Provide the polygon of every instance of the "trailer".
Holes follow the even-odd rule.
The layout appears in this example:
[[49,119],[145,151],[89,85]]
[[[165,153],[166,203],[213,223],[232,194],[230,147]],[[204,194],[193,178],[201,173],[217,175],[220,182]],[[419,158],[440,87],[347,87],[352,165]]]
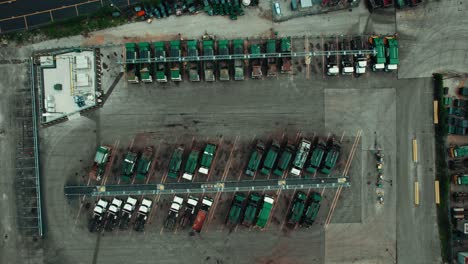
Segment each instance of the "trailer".
[[[171,80],[174,81],[182,81],[182,78],[180,73],[181,71],[181,63],[177,61],[173,61],[175,62],[170,62],[170,70]],[[181,57],[181,50],[180,41],[178,40],[173,40],[175,41],[170,41],[170,57]]]
[[180,218],[180,227],[183,228],[192,224],[195,215],[197,204],[198,206],[198,198],[191,196],[189,196],[187,202],[185,203],[185,207],[183,212]]
[[149,199],[144,198],[142,201],[138,210],[137,215],[134,226],[134,230],[140,232],[144,231],[145,225],[148,218],[149,214],[150,213],[153,201]]
[[247,205],[242,223],[242,224],[246,226],[250,226],[255,223],[257,215],[260,205],[261,195],[257,193],[251,193],[248,200]]
[[[205,60],[203,63],[204,71],[204,75],[205,81],[211,82],[215,81],[215,64],[214,60]],[[213,56],[214,58],[214,44],[213,40],[204,40],[203,43],[203,54],[205,57],[208,56]]]
[[124,159],[122,166],[122,171],[121,180],[125,182],[128,182],[133,178],[135,170],[135,166],[137,159],[137,153],[130,151],[128,151],[125,156]]
[[394,37],[385,37],[385,42],[386,60],[386,64],[385,71],[394,71],[398,69],[399,60],[398,51],[398,40]]
[[[282,57],[281,62],[281,73],[292,73],[292,68],[291,57]],[[281,38],[281,53],[291,53],[291,37],[283,37],[285,38]]]
[[169,165],[168,173],[168,177],[173,178],[175,179],[179,177],[182,160],[184,149],[183,147],[179,147],[175,149],[171,157],[171,159]]
[[121,208],[122,208],[123,201],[122,200],[117,198],[113,198],[113,199],[110,206],[109,205],[108,213],[106,219],[105,231],[113,231],[115,227],[116,227],[119,221]]
[[[156,81],[164,83],[167,82],[166,67],[166,66],[165,62],[156,62],[155,69],[155,71]],[[155,57],[159,59],[163,59],[166,57],[165,44],[164,42],[156,42],[153,44],[154,46]]]
[[[188,70],[189,80],[193,82],[194,81],[200,81],[199,70],[199,61],[197,60],[193,60],[188,62]],[[199,56],[198,51],[198,41],[196,40],[188,40],[186,44],[187,44],[187,46],[188,56],[194,58]]]
[[[364,74],[366,73],[367,65],[367,59],[366,55],[360,54],[355,54],[354,57],[355,73],[358,75]],[[356,37],[351,40],[351,48],[356,51],[363,50],[365,49],[364,44],[364,43],[361,38],[362,37]]]
[[140,42],[138,45],[139,53],[139,57],[140,61],[144,61],[141,64],[140,71],[141,81],[149,83],[153,81],[151,74],[151,65],[149,61],[151,57],[150,43],[148,42]]
[[327,147],[327,152],[324,160],[323,163],[321,171],[323,174],[328,175],[332,172],[331,171],[335,166],[339,156],[341,149],[341,147],[332,140]]
[[105,172],[106,167],[108,162],[111,155],[112,148],[108,146],[99,146],[97,149],[94,159],[94,162],[91,170],[89,173],[89,177],[98,181],[100,181]]
[[138,200],[134,198],[129,196],[126,201],[122,209],[122,214],[120,218],[119,226],[121,230],[125,230],[128,229],[129,223],[131,219],[137,205],[138,201]]
[[305,227],[310,227],[314,222],[315,221],[320,208],[320,203],[322,199],[321,195],[320,194],[316,192],[312,192],[308,200],[303,219],[302,221]]
[[258,218],[256,222],[256,226],[262,228],[262,229],[265,228],[266,225],[270,216],[273,206],[274,202],[274,198],[271,196],[265,194],[263,198],[263,202],[260,211],[258,215]]
[[192,150],[185,165],[185,169],[182,178],[186,180],[191,181],[193,180],[193,177],[197,167],[200,154],[198,150]]
[[258,169],[259,166],[264,152],[265,147],[263,143],[263,142],[259,141],[250,156],[247,166],[245,170],[245,174],[248,176],[253,177]]
[[287,144],[287,145],[283,151],[278,162],[274,171],[273,172],[274,175],[282,177],[284,174],[284,172],[288,170],[294,151],[295,153],[295,148],[292,144]]
[[322,160],[326,150],[326,145],[322,142],[320,140],[314,148],[312,152],[311,158],[310,158],[308,166],[306,170],[310,173],[316,173],[316,172],[319,168],[322,162]]
[[[244,80],[244,74],[245,68],[244,70],[245,65],[243,60],[241,59],[235,59],[234,62],[234,70],[235,74],[234,76],[234,80]],[[240,39],[235,39],[237,40],[233,40],[234,52],[234,54],[239,55],[244,55],[244,40]]]
[[206,196],[202,199],[202,203],[194,222],[192,226],[192,230],[198,233],[200,233],[202,229],[206,219],[209,210],[213,203],[213,199],[210,198]]
[[105,213],[106,213],[109,202],[103,199],[99,199],[96,204],[93,210],[92,218],[90,220],[88,226],[89,231],[92,232],[99,232],[103,226],[105,217]]
[[154,150],[152,146],[147,146],[149,147],[146,147],[138,163],[136,176],[136,180],[140,180],[141,181],[145,179],[146,179],[148,172],[152,162]]
[[[268,67],[267,72],[267,77],[276,77],[277,75],[277,58],[275,57],[271,57],[267,59],[267,65]],[[266,50],[268,54],[273,54],[277,52],[276,49],[276,39],[268,39],[266,43]]]
[[311,146],[311,142],[305,139],[302,139],[300,143],[299,147],[296,153],[296,156],[293,162],[293,165],[290,171],[290,173],[294,176],[301,176],[303,167],[304,167],[307,158],[310,151]]
[[251,44],[250,46],[251,62],[250,60],[252,67],[251,78],[254,79],[261,79],[263,75],[262,72],[263,63],[263,59],[260,56],[261,52],[261,48],[260,45],[256,44]]
[[301,223],[302,218],[304,213],[305,205],[305,204],[307,197],[305,193],[301,191],[297,191],[293,200],[292,205],[288,213],[287,218],[287,224],[292,227],[296,227],[296,224]]
[[209,174],[209,170],[212,164],[213,159],[216,152],[216,145],[212,144],[207,144],[202,155],[200,167],[198,171],[199,173],[207,175]]
[[[354,72],[353,63],[352,65],[353,55],[351,54],[343,54],[341,58],[341,63],[342,75],[352,75]],[[351,50],[350,43],[347,39],[343,39],[341,43],[340,44],[340,50]]]
[[[126,73],[127,81],[130,83],[139,83],[139,73],[140,75],[139,68],[139,64],[133,63],[126,63]],[[125,44],[126,52],[126,60],[128,61],[132,61],[134,62],[137,58],[137,45],[134,43],[127,43]]]
[[336,50],[335,43],[331,42],[327,43],[324,44],[326,53],[327,51],[326,59],[327,75],[330,76],[334,76],[338,75],[339,71],[338,65],[337,62],[337,56],[331,53],[331,52]]
[[381,71],[385,69],[385,64],[386,60],[385,55],[385,50],[383,41],[381,37],[377,36],[372,36],[369,38],[369,42],[371,46],[376,52],[372,59],[373,69],[373,71]]
[[259,171],[263,174],[268,175],[270,174],[273,167],[276,162],[280,148],[280,146],[278,142],[273,142],[264,160],[262,169]]
[[[229,61],[227,60],[220,60],[219,63],[219,79],[222,81],[228,81],[230,80],[230,76]],[[227,56],[230,54],[229,49],[229,40],[219,40],[218,43],[218,54],[222,56]]]
[[243,211],[246,198],[244,194],[240,193],[236,193],[232,202],[230,210],[228,216],[227,222],[232,225],[237,225],[241,220],[242,222],[242,211]]
[[176,224],[180,209],[181,209],[184,200],[182,197],[175,195],[171,204],[168,215],[164,223],[164,228],[165,228],[171,231],[175,229],[174,228]]

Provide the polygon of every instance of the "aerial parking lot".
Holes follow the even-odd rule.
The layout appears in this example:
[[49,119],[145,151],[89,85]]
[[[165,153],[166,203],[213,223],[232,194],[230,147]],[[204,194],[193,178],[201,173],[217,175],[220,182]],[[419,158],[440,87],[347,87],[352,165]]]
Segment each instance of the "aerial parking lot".
[[[0,135],[1,165],[13,172],[4,178],[2,209],[18,218],[5,218],[0,229],[4,234],[4,248],[0,250],[0,263],[150,263],[156,261],[169,263],[441,263],[441,250],[436,214],[434,176],[437,170],[434,154],[433,72],[464,71],[463,23],[455,22],[451,31],[448,20],[465,20],[459,3],[424,1],[414,8],[396,10],[382,7],[390,1],[373,1],[374,13],[368,13],[364,1],[353,3],[351,9],[304,17],[296,17],[315,8],[291,10],[291,1],[280,2],[282,17],[294,17],[280,23],[272,22],[273,2],[265,0],[256,7],[242,8],[244,14],[231,21],[228,16],[202,14],[154,19],[151,23],[139,22],[79,36],[24,45],[7,44],[0,52],[0,67],[5,73],[0,82]],[[464,81],[458,74],[457,85],[452,85],[455,79],[445,80],[450,89],[445,102],[453,101],[450,133],[460,133],[459,95],[453,93]],[[455,183],[456,205],[462,207],[463,185]],[[431,16],[448,21],[432,27],[426,19]],[[343,8],[337,1],[326,1],[330,7]],[[464,141],[452,136],[453,144],[461,145]],[[429,36],[445,41],[430,42]],[[454,158],[452,166],[462,165]]]

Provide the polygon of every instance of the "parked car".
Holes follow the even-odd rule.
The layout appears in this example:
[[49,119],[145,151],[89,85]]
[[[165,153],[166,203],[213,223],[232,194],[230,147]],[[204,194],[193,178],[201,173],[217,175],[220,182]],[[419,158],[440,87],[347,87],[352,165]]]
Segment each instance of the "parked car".
[[280,5],[277,1],[275,4],[274,2],[274,8],[275,12],[279,17],[281,14],[281,12]]

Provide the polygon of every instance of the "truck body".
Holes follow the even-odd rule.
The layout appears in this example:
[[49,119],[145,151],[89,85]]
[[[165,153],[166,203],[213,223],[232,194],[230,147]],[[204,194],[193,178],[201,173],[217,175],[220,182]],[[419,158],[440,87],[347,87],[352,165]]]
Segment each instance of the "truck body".
[[386,53],[387,63],[385,69],[387,71],[392,71],[397,70],[399,62],[398,47],[398,40],[394,37],[386,37],[385,39],[386,49],[385,47]]
[[173,178],[175,179],[179,177],[182,160],[184,149],[183,147],[179,147],[175,149],[171,157],[171,159],[169,164],[168,177]]
[[[181,63],[177,61],[173,62],[170,62],[170,72],[171,80],[174,81],[182,81],[181,72]],[[180,41],[178,40],[173,40],[175,41],[170,41],[170,57],[181,57],[181,50]]]
[[123,230],[127,229],[129,225],[130,219],[131,221],[132,216],[137,204],[138,200],[134,198],[129,196],[126,201],[122,209],[122,213],[119,224],[120,229]]
[[[227,60],[220,60],[219,63],[219,79],[222,81],[229,81],[230,79],[229,61]],[[229,40],[219,40],[218,43],[218,51],[219,55],[226,56],[230,55],[229,48]]]
[[292,205],[289,212],[288,213],[287,221],[288,225],[293,226],[301,222],[304,213],[305,205],[305,204],[307,197],[305,193],[301,191],[297,191],[293,200]]
[[377,36],[373,36],[369,38],[369,42],[371,46],[376,52],[376,54],[374,55],[372,60],[373,64],[373,71],[380,71],[385,69],[385,64],[386,60],[385,55],[385,50],[383,41],[381,37]]
[[[166,66],[165,62],[156,62],[155,69],[156,73],[155,71],[156,81],[159,82],[167,82],[166,67]],[[155,57],[159,59],[162,59],[166,57],[165,44],[164,42],[156,42],[155,41],[154,46]]]
[[329,76],[333,76],[338,75],[339,71],[339,69],[337,63],[337,56],[331,52],[337,51],[334,43],[330,42],[329,43],[325,43],[325,50],[327,53],[326,57],[327,71],[327,75]]
[[[211,82],[215,81],[215,64],[214,59],[212,60],[207,60],[203,61],[204,73],[205,82],[206,81]],[[204,40],[203,43],[203,56],[214,56],[214,44],[213,40]]]
[[90,232],[99,232],[104,224],[105,214],[106,213],[109,202],[103,199],[99,199],[96,204],[93,210],[92,218],[90,219],[88,227]]
[[302,139],[299,145],[299,147],[296,153],[295,159],[293,161],[293,165],[290,171],[290,173],[294,176],[300,176],[301,174],[307,158],[310,151],[311,146],[311,142],[305,139]]
[[[267,65],[268,69],[267,70],[267,76],[270,77],[276,77],[278,69],[277,68],[277,57],[267,58]],[[274,39],[268,39],[266,43],[266,52],[269,54],[273,54],[277,52],[276,49],[276,40]]]
[[107,146],[99,146],[97,149],[94,159],[94,162],[91,170],[89,174],[89,177],[98,181],[100,181],[104,174],[108,162],[111,154],[111,147]]
[[125,182],[129,182],[133,177],[135,170],[135,166],[137,159],[137,153],[130,151],[128,151],[125,156],[123,161],[122,168],[122,172],[121,179]]
[[[199,70],[199,64],[198,60],[193,60],[188,62],[189,66],[188,68],[189,80],[192,81],[200,81]],[[188,56],[191,57],[197,57],[199,56],[198,51],[198,41],[196,40],[188,40],[187,42],[187,46]]]
[[144,180],[147,176],[150,167],[152,162],[153,154],[153,147],[149,146],[150,147],[146,147],[138,163],[137,170],[136,179],[139,180]]
[[148,218],[149,214],[150,213],[153,201],[149,199],[144,198],[142,201],[138,210],[134,226],[134,230],[140,232],[144,231],[145,225]]
[[[292,68],[291,57],[282,57],[281,62],[281,73],[292,73]],[[291,53],[291,37],[284,37],[286,38],[281,38],[281,45],[280,50],[281,48],[281,53],[284,54],[286,53],[290,55]]]
[[198,198],[191,196],[189,196],[187,202],[185,203],[185,207],[183,212],[180,218],[180,224],[181,228],[183,228],[187,226],[192,224],[195,214],[196,208],[198,204]]
[[274,201],[273,197],[270,196],[265,194],[263,198],[263,201],[262,206],[258,215],[258,218],[255,225],[261,228],[265,228],[266,225],[270,216]]
[[[352,75],[354,72],[353,63],[352,65],[353,55],[349,54],[350,55],[342,55],[341,58],[341,63],[342,75]],[[340,50],[351,50],[350,43],[347,39],[343,39],[343,40],[340,44]]]
[[139,58],[141,63],[140,72],[141,81],[144,82],[152,82],[153,80],[151,74],[151,65],[149,61],[151,57],[150,43],[148,42],[141,42],[138,44],[139,54]]
[[255,148],[251,154],[245,171],[245,174],[251,177],[253,177],[258,169],[259,166],[264,152],[265,147],[263,143],[262,142],[258,142]]
[[285,174],[283,173],[288,170],[295,148],[293,145],[288,144],[284,150],[283,151],[278,162],[274,171],[273,170],[273,174],[281,177]]
[[108,231],[113,231],[114,229],[117,225],[119,221],[121,208],[122,208],[123,201],[122,200],[117,198],[113,198],[113,199],[110,206],[109,207],[107,217],[106,216],[107,221],[105,226],[105,230]]
[[462,146],[450,147],[449,150],[449,156],[453,158],[464,158],[462,157],[468,156],[468,145],[464,145]]
[[251,60],[250,59],[252,69],[251,76],[252,79],[258,79],[262,78],[262,65],[263,60],[260,56],[261,52],[261,48],[260,45],[256,44],[251,44],[250,48]]
[[280,148],[280,146],[278,142],[273,142],[269,150],[268,151],[264,161],[262,169],[259,171],[263,174],[268,175],[270,174],[272,169],[276,162]]
[[312,192],[308,201],[307,204],[304,215],[303,222],[306,227],[310,227],[314,222],[317,216],[318,212],[320,208],[320,203],[322,199],[321,195],[320,194],[316,192]]
[[[242,59],[235,59],[234,62],[234,80],[244,80],[244,60]],[[244,55],[244,40],[240,39],[235,39],[237,40],[233,40],[234,54],[237,55]]]
[[192,230],[196,232],[200,233],[204,224],[210,208],[213,203],[213,199],[210,198],[205,196],[202,200],[202,203],[200,208],[198,212],[194,222],[192,226]]
[[247,204],[242,223],[243,225],[250,226],[255,223],[255,222],[260,204],[261,199],[261,195],[257,193],[251,193],[249,198]]
[[185,165],[185,169],[182,178],[188,180],[188,181],[192,181],[195,172],[198,164],[199,154],[200,154],[198,150],[193,150],[189,155],[188,159]]
[[139,68],[137,63],[136,65],[137,53],[137,45],[134,43],[127,43],[125,44],[126,52],[126,73],[127,81],[130,83],[139,83]]
[[179,215],[179,212],[182,206],[183,202],[184,199],[182,197],[175,195],[171,204],[168,215],[165,220],[164,227],[165,228],[171,231],[173,230],[177,222],[177,219]]
[[[361,74],[365,74],[366,73],[367,65],[367,59],[366,55],[360,54],[356,54],[355,56],[354,54],[355,73],[359,75]],[[355,37],[351,42],[351,48],[354,50],[365,50],[364,43],[361,38],[362,37]]]
[[211,167],[214,157],[216,150],[216,145],[212,144],[207,144],[202,155],[200,167],[198,171],[199,173],[203,174],[208,175],[210,167]]
[[318,142],[316,146],[314,148],[306,170],[310,173],[316,173],[316,172],[319,168],[322,162],[322,160],[326,150],[326,145],[322,142]]
[[246,199],[245,195],[241,193],[236,193],[232,202],[230,210],[228,216],[228,223],[234,225],[238,224],[242,219],[242,212],[244,208],[244,204]]
[[338,145],[333,142],[328,145],[327,147],[327,151],[322,167],[321,172],[326,175],[329,175],[331,171],[335,166],[339,156],[341,149],[342,148]]
[[452,177],[454,184],[459,185],[468,185],[468,176],[467,174],[464,174],[460,175],[453,175]]

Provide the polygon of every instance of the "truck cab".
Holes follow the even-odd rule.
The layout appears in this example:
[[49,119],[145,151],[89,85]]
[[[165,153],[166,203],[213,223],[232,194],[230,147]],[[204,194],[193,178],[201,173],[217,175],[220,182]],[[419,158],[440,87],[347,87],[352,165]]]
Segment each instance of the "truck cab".
[[187,201],[185,204],[185,208],[183,214],[181,215],[180,222],[180,226],[183,228],[188,225],[192,224],[193,219],[195,215],[196,209],[197,206],[199,201],[198,198],[191,196],[189,196]]
[[96,152],[94,159],[94,163],[92,168],[89,174],[89,177],[98,181],[100,181],[104,173],[111,154],[111,147],[105,146],[99,146]]
[[138,210],[137,215],[134,226],[134,230],[140,232],[144,231],[145,224],[148,218],[149,214],[150,213],[153,201],[149,199],[144,198],[142,201]]
[[128,151],[125,156],[122,165],[122,172],[121,179],[126,182],[129,182],[133,177],[133,175],[135,171],[135,167],[137,159],[137,153],[130,151]]
[[376,53],[373,57],[373,71],[380,71],[385,70],[385,61],[386,63],[384,44],[382,39],[378,36],[373,36],[369,38],[369,42],[372,47],[375,51]]
[[271,196],[265,194],[263,198],[263,202],[262,205],[258,218],[255,225],[261,228],[265,228],[266,225],[270,216],[271,212],[274,202],[274,198]]
[[184,152],[184,148],[182,147],[177,147],[179,148],[175,149],[173,153],[169,164],[168,177],[173,178],[175,179],[179,177],[182,160],[182,157]]
[[179,212],[182,206],[184,200],[182,197],[175,195],[171,204],[168,215],[166,218],[164,225],[165,228],[169,230],[173,230],[177,221],[178,215],[179,217]]
[[399,60],[398,49],[398,40],[394,37],[386,37],[385,40],[386,59],[387,65],[386,63],[385,71],[394,71],[398,69]]
[[327,52],[326,59],[327,75],[330,76],[335,76],[339,74],[339,70],[337,62],[337,55],[333,53],[336,49],[335,44],[331,42],[327,43],[325,43],[325,51]]
[[[356,54],[354,55],[355,73],[358,75],[364,74],[366,73],[367,65],[367,59],[366,55],[362,54]],[[362,37],[355,37],[355,38],[351,40],[351,46],[352,50],[359,51],[363,50],[365,49],[364,44],[361,38]]]
[[104,223],[105,213],[106,213],[109,202],[103,199],[99,199],[96,204],[93,210],[93,214],[92,217],[89,222],[89,226],[88,227],[90,232],[99,232],[101,229]]
[[[353,63],[352,65],[353,55],[349,54],[343,54],[341,58],[341,63],[342,75],[352,75],[354,72]],[[343,40],[344,41],[340,42],[340,50],[344,51],[348,51],[351,50],[350,43],[347,39],[343,39]]]
[[305,139],[302,139],[301,141],[294,160],[293,165],[290,171],[290,173],[294,176],[301,176],[303,167],[304,167],[307,158],[310,151],[311,146],[311,142]]
[[188,181],[192,181],[195,172],[198,164],[198,161],[200,154],[198,150],[193,150],[189,155],[188,159],[185,165],[185,169],[182,178]]
[[106,231],[111,231],[115,228],[119,221],[120,213],[123,202],[121,199],[115,198],[114,198],[111,203],[108,210],[106,226],[105,227]]
[[129,196],[126,201],[122,209],[122,214],[120,220],[119,226],[121,230],[123,230],[127,229],[131,218],[138,202],[138,200],[130,196]]

